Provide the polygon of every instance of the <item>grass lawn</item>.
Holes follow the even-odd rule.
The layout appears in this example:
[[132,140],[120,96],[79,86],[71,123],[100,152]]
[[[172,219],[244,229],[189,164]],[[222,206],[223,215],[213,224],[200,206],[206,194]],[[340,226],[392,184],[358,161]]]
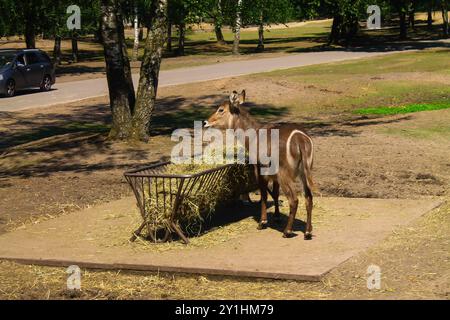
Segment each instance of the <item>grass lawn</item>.
[[353,112],[364,115],[376,114],[377,115],[390,115],[410,113],[417,112],[438,110],[450,108],[450,102],[440,102],[424,104],[411,104],[403,106],[391,107],[368,108],[358,109]]
[[[298,48],[303,48],[315,45],[319,42],[324,42],[329,34],[331,25],[331,21],[322,21],[324,22],[311,23],[293,27],[266,29],[264,34],[265,40],[265,49],[269,51],[289,51]],[[191,49],[193,53],[197,52],[194,47],[203,45],[208,43],[213,45],[216,41],[214,31],[206,31],[196,30],[188,33],[186,41],[188,50]],[[243,53],[253,53],[258,43],[258,31],[251,27],[251,30],[242,29],[240,47]],[[223,32],[225,40],[228,44],[232,44],[234,36],[230,29],[224,29]],[[219,52],[209,54],[221,54]]]
[[[450,49],[427,49],[408,53],[402,53],[365,59],[282,70],[248,76],[245,81],[251,89],[251,81],[267,81],[264,99],[267,103],[283,104],[289,111],[289,116],[300,117],[309,114],[321,115],[329,113],[340,113],[345,111],[365,113],[374,113],[376,108],[376,113],[380,114],[419,111],[419,109],[431,110],[449,107],[448,98],[450,94]],[[273,93],[269,89],[269,82],[273,87]],[[410,107],[404,109],[405,104]]]

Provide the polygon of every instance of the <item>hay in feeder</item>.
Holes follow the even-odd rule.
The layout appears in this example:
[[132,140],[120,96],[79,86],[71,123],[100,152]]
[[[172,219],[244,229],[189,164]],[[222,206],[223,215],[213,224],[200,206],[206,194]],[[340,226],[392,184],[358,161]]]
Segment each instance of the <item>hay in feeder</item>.
[[[205,221],[217,208],[228,204],[239,199],[240,195],[255,189],[256,183],[253,166],[243,165],[233,165],[228,167],[224,174],[207,188],[202,185],[206,182],[202,179],[192,180],[185,180],[185,183],[190,183],[189,187],[192,191],[185,195],[173,220],[171,217],[177,194],[180,180],[167,178],[158,178],[155,183],[144,186],[145,203],[147,215],[147,221],[152,231],[163,230],[170,228],[170,221],[177,221],[184,232],[190,235],[199,234]],[[164,174],[169,175],[190,175],[217,168],[223,165],[200,163],[202,164],[170,164],[165,167]]]

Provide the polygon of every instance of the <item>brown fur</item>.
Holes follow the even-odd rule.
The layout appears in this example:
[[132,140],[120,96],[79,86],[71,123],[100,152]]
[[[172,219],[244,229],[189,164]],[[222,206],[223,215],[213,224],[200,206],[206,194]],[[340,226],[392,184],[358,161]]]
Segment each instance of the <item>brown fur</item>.
[[[273,181],[273,190],[272,194],[275,204],[275,218],[279,220],[279,203],[278,199],[280,187],[288,199],[290,208],[290,212],[287,224],[283,233],[284,238],[293,236],[292,230],[298,205],[298,191],[296,188],[296,179],[299,177],[303,184],[307,215],[307,220],[304,239],[312,239],[312,224],[313,190],[314,186],[311,173],[313,162],[313,143],[310,137],[302,130],[298,124],[293,124],[287,123],[283,124],[265,125],[254,120],[244,106],[246,93],[243,90],[240,95],[235,92],[230,96],[230,101],[226,101],[221,104],[213,115],[205,122],[205,126],[221,129],[241,129],[246,130],[252,128],[257,130],[264,129],[268,130],[268,137],[270,138],[270,130],[275,129],[279,129],[279,144],[280,148],[279,153],[279,170],[276,175],[268,176],[261,175],[259,170],[256,172],[261,193],[261,217],[258,229],[264,229],[267,224],[267,198],[269,181]],[[290,137],[289,146],[286,145]],[[270,139],[268,145],[268,149],[270,149]],[[259,169],[260,165],[256,165],[257,169]]]

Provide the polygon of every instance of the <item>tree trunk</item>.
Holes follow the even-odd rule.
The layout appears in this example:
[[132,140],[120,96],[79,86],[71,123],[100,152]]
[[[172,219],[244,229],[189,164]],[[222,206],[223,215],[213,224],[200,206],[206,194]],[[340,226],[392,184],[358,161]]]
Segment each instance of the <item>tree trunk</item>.
[[430,30],[432,27],[433,19],[432,15],[433,13],[433,2],[434,1],[430,0],[428,6],[427,24],[427,25]]
[[167,46],[166,44],[167,51],[172,52],[172,23],[169,21],[168,20],[167,29],[168,30],[167,33],[168,33],[167,38]]
[[[35,5],[35,1],[14,1],[14,3],[18,12],[22,12],[24,20],[22,23],[24,26],[24,32],[25,42],[27,49],[34,49],[36,45],[36,30],[35,26],[37,18],[36,15],[38,11],[36,10]],[[17,31],[11,26],[9,29]],[[14,20],[9,22],[14,25]],[[0,15],[3,16],[3,12],[0,12]]]
[[234,31],[234,35],[233,48],[232,52],[234,55],[238,55],[240,53],[239,50],[240,36],[240,32],[242,21],[241,16],[241,12],[240,12],[242,4],[242,0],[238,0],[238,6],[236,14],[236,19]]
[[411,1],[411,6],[409,12],[408,20],[408,24],[410,25],[412,29],[415,29],[415,0]]
[[61,63],[61,36],[59,35],[55,35],[54,47],[53,52],[53,56],[55,63],[55,65],[60,65]]
[[102,40],[102,27],[100,22],[99,24],[95,31],[94,32],[94,37],[95,41],[101,44],[103,43]]
[[136,103],[133,118],[133,138],[141,140],[147,140],[149,136],[150,121],[154,109],[157,92],[159,73],[162,57],[163,50],[167,35],[167,0],[157,0],[155,7],[155,11],[152,15],[152,20],[145,46],[145,50],[140,72],[140,77]]
[[126,49],[123,22],[119,9],[118,0],[101,0],[102,24],[102,36],[104,48],[107,78],[112,116],[112,125],[110,133],[110,137],[114,139],[129,139],[132,135],[132,113],[135,103],[135,96],[131,73],[130,65]]
[[185,24],[183,21],[178,27],[179,31],[178,46],[177,54],[180,56],[184,56],[185,52]]
[[217,13],[215,17],[214,18],[214,27],[216,38],[217,43],[221,45],[225,45],[227,43],[225,42],[222,30],[222,25],[223,17],[221,0],[217,0]]
[[445,38],[448,38],[449,36],[449,25],[448,6],[448,0],[441,0],[441,6],[443,21],[443,33]]
[[139,41],[143,41],[144,39],[144,28],[141,22],[139,30]]
[[261,11],[260,18],[258,32],[258,40],[257,51],[260,52],[264,51],[264,27],[263,14]]
[[407,37],[407,28],[406,17],[406,13],[404,10],[400,10],[399,14],[400,22],[400,38],[401,40],[405,40]]
[[225,45],[226,44],[226,40],[225,42],[224,38],[221,26],[222,25],[218,24],[217,20],[215,18],[214,27],[216,38],[217,43],[221,45]]
[[29,15],[25,22],[25,40],[27,49],[34,49],[36,46],[36,36],[34,23],[33,18]]
[[75,63],[79,62],[78,61],[79,52],[78,51],[78,37],[76,32],[74,31],[73,30],[71,39],[72,47],[72,61]]
[[138,9],[136,5],[135,9],[134,28],[134,37],[133,54],[132,59],[133,61],[137,61],[138,60],[139,48],[139,26]]
[[332,27],[331,32],[329,38],[328,45],[333,44],[338,44],[341,36],[342,18],[343,17],[339,14],[336,14],[333,18]]

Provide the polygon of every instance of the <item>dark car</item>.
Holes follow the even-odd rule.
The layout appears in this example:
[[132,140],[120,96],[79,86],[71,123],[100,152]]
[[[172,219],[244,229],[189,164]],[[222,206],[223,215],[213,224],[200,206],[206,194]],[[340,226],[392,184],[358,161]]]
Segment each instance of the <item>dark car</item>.
[[55,82],[55,70],[50,58],[45,52],[35,49],[29,49],[25,50],[0,50],[0,95],[5,95],[9,97],[14,96],[17,91],[22,89],[39,88],[43,91],[49,91]]

